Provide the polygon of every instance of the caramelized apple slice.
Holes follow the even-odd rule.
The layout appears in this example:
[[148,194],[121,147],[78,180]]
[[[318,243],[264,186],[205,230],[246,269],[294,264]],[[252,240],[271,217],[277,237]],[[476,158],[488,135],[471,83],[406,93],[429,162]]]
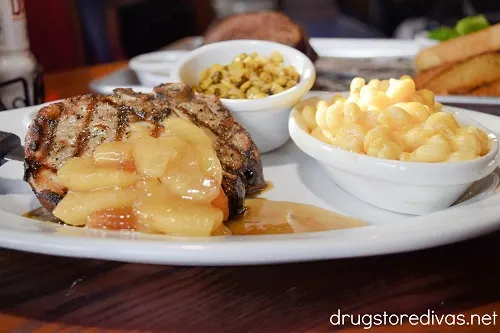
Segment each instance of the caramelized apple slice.
[[163,121],[163,125],[165,129],[164,135],[169,136],[174,136],[180,138],[186,142],[193,145],[212,146],[212,141],[208,135],[200,128],[193,124],[188,121],[181,118],[177,118],[171,117]]
[[211,205],[216,208],[220,209],[223,213],[223,221],[227,220],[229,216],[229,212],[228,201],[227,197],[222,189],[223,188],[219,188],[219,193],[217,197],[213,200],[212,199]]
[[92,228],[104,229],[111,230],[135,230],[137,226],[137,218],[134,211],[132,207],[123,207],[119,208],[111,208],[97,211],[89,215],[87,218],[86,226]]
[[125,207],[130,207],[134,205],[135,194],[133,188],[118,188],[116,189],[106,189],[87,192],[70,192],[61,200],[53,211],[53,215],[68,224],[76,226],[83,226],[86,224],[88,216],[97,211],[101,210]]
[[199,160],[200,166],[204,173],[209,177],[215,180],[219,185],[222,181],[222,167],[215,151],[210,147],[199,146],[197,147],[199,154]]
[[186,151],[169,165],[164,175],[160,177],[160,181],[167,186],[169,190],[175,193],[179,196],[185,199],[202,201],[208,203],[215,199],[219,191],[219,184],[213,179],[205,175],[199,164],[198,154],[196,149],[192,149]]
[[116,169],[105,168],[101,167],[96,167],[93,160],[79,157],[76,157],[69,160],[59,169],[57,174],[61,183],[71,191],[76,191],[81,192],[110,187],[126,187],[134,185],[138,181],[139,177],[134,172]]
[[183,203],[181,199],[177,201],[170,201],[163,204],[144,204],[135,208],[140,222],[151,226],[155,229],[167,234],[183,236],[210,236],[213,231],[219,229],[223,219],[223,215],[222,211],[208,205],[201,205],[190,203]]
[[129,128],[129,131],[127,139],[129,141],[133,141],[138,138],[144,137],[151,136],[152,132],[154,129],[154,125],[148,122],[135,122],[137,123],[132,123]]
[[133,157],[133,147],[130,143],[122,142],[108,142],[100,145],[95,149],[94,153],[94,157],[95,165],[101,167],[124,168],[122,169],[133,171],[135,167]]
[[162,176],[165,172],[169,161],[173,159],[177,155],[177,151],[168,144],[168,142],[145,136],[135,140],[133,144],[133,155],[136,169],[142,176],[154,178]]
[[191,149],[191,146],[180,138],[172,136],[162,136],[157,139],[158,140],[164,143],[165,145],[170,147],[177,151],[179,154],[187,150]]
[[232,235],[232,233],[230,229],[228,228],[223,224],[221,224],[221,226],[217,229],[214,230],[211,235],[214,236],[228,236]]
[[138,221],[135,230],[137,232],[139,232],[147,234],[161,234],[163,233],[155,229],[150,225],[144,223],[140,221]]
[[165,201],[174,200],[176,197],[175,193],[170,192],[168,188],[164,185],[156,178],[152,178],[139,181],[136,185],[136,205],[139,205],[143,203],[154,203],[161,204],[167,202]]

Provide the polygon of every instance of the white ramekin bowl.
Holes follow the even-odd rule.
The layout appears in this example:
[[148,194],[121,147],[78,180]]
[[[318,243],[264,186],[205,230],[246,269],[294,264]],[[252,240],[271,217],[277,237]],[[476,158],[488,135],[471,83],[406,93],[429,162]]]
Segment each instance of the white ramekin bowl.
[[147,87],[151,88],[160,84],[169,82],[173,82],[171,78],[171,70],[175,67],[176,63],[186,55],[189,51],[159,51],[139,55],[131,59],[128,64],[130,69],[134,71],[141,85]]
[[231,62],[233,58],[242,53],[249,54],[255,52],[268,58],[273,50],[278,52],[283,56],[285,65],[292,65],[300,75],[299,83],[294,87],[278,94],[260,99],[221,99],[222,103],[229,109],[235,118],[250,134],[260,153],[265,153],[277,149],[288,141],[289,137],[288,124],[288,118],[290,111],[312,87],[316,76],[315,67],[308,57],[301,52],[289,46],[272,42],[256,40],[232,40],[209,44],[194,50],[181,59],[171,73],[171,79],[178,82],[182,82],[192,86],[198,85],[201,72],[205,69],[215,64],[224,65]]
[[[442,111],[452,113],[461,125],[472,125],[485,131],[492,141],[492,148],[487,155],[472,161],[441,163],[421,163],[386,160],[347,151],[322,142],[309,134],[296,119],[299,110],[293,109],[289,118],[289,127],[291,138],[301,150],[318,161],[332,180],[347,192],[361,200],[382,209],[405,214],[418,215],[426,214],[447,208],[457,200],[473,182],[482,179],[494,171],[498,164],[500,157],[498,140],[494,134],[482,125],[460,114],[460,109],[445,106]],[[328,100],[335,95],[331,94]]]

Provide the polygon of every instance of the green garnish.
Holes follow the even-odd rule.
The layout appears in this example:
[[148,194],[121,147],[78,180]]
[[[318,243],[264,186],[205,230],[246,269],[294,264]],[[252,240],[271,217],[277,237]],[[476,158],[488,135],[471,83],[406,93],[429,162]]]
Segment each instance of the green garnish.
[[485,15],[478,15],[476,16],[466,17],[458,21],[454,28],[443,26],[432,30],[428,32],[427,37],[434,40],[443,41],[472,33],[481,30],[490,26],[490,24],[484,16]]
[[456,25],[455,29],[460,35],[464,35],[487,28],[490,25],[486,18],[482,15],[477,15],[479,16],[473,16],[464,18],[458,21]]
[[460,36],[456,30],[446,26],[443,26],[436,29],[432,30],[428,32],[428,38],[435,40],[442,41],[443,41]]

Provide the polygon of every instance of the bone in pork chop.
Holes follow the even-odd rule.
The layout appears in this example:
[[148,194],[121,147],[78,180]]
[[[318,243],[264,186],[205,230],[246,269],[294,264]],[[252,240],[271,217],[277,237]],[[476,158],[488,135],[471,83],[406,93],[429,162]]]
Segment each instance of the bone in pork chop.
[[179,83],[171,83],[155,87],[152,94],[137,93],[130,89],[116,89],[112,95],[85,95],[71,98],[43,107],[34,118],[28,130],[25,142],[25,173],[24,178],[30,185],[43,206],[51,212],[68,191],[58,183],[56,172],[69,159],[76,156],[91,157],[96,147],[102,143],[126,140],[130,132],[130,126],[135,123],[150,127],[152,135],[158,137],[164,130],[161,123],[167,117],[180,117],[189,121],[206,131],[212,139],[223,170],[222,187],[228,198],[230,215],[235,215],[243,209],[244,198],[246,194],[261,189],[265,186],[259,153],[250,136],[233,118],[217,97],[198,94],[185,84]]

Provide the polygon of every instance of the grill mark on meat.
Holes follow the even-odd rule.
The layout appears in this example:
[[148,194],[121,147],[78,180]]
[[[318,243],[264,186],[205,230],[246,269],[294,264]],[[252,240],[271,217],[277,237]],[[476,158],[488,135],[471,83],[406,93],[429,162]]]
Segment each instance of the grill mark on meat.
[[158,113],[153,102],[152,96],[145,94],[135,92],[131,89],[116,89],[115,92],[117,101],[120,103],[124,103],[122,106],[122,111],[127,114],[127,118],[123,118],[124,130],[125,137],[128,137],[130,130],[130,124],[137,123],[150,124],[148,125],[153,127],[149,134],[155,137],[159,134],[159,125],[155,116]]
[[162,132],[163,126],[162,126],[159,124],[155,124],[153,129],[151,135],[152,136],[156,138],[160,137],[159,136]]
[[27,175],[31,174],[34,180],[36,194],[42,205],[55,207],[60,200],[55,200],[61,195],[54,191],[60,192],[60,188],[56,185],[49,189],[50,185],[50,180],[55,174],[56,167],[48,162],[56,139],[55,135],[60,122],[61,116],[66,110],[64,103],[58,103],[41,110],[38,115],[37,120],[33,122],[29,129],[34,133],[33,137],[26,138],[26,150],[25,154],[27,163],[25,161],[25,174],[24,179],[27,179]]
[[214,123],[218,120],[213,114],[209,115],[205,115],[207,110],[211,110],[205,102],[201,101],[197,101],[192,103],[183,103],[179,104],[178,109],[182,110],[185,118],[198,124],[202,124],[212,130],[216,134],[224,140],[228,140],[232,134],[232,128],[227,126],[224,124],[217,124],[217,127]]
[[[42,153],[37,164],[37,169],[35,169],[35,177],[43,177],[42,171],[47,170],[54,172],[55,168],[54,166],[48,163],[48,157],[52,148],[55,137],[55,132],[58,125],[58,121],[51,118],[47,125],[48,132],[47,135],[49,138],[45,145],[42,149]],[[41,183],[43,184],[43,180]]]
[[152,135],[154,137],[158,137],[164,132],[164,128],[162,124],[163,121],[173,115],[173,113],[171,109],[167,107],[166,107],[158,109],[155,114],[153,119],[153,123],[155,126],[153,130]]
[[83,96],[79,98],[79,103],[73,105],[65,101],[61,103],[61,111],[56,128],[52,131],[52,138],[48,155],[45,164],[55,169],[59,169],[67,159],[74,156],[78,148],[78,140],[80,133],[85,132],[85,120],[89,111],[88,108],[90,101],[88,96]]
[[44,164],[48,154],[49,154],[52,144],[54,137],[54,132],[57,126],[57,120],[52,119],[48,119],[46,124],[42,127],[41,131],[40,136],[47,139],[40,143],[40,146],[37,147],[37,157],[40,161],[40,164]]
[[92,99],[87,106],[87,111],[84,117],[83,125],[82,126],[82,130],[78,136],[75,145],[75,150],[73,156],[81,156],[89,141],[90,131],[91,130],[89,126],[97,105],[96,99]]
[[212,125],[216,119],[215,116],[206,116],[206,111],[210,107],[202,100],[190,103],[186,102],[179,104],[177,108],[178,110],[182,111],[182,117],[194,123],[199,126],[203,124],[213,132],[220,138],[215,141],[215,148],[221,157],[219,159],[221,164],[232,170],[237,169],[242,162],[239,158],[241,151],[236,147],[231,139],[233,134],[229,129],[224,126],[214,126]]
[[118,127],[118,111],[105,97],[96,99],[96,103],[94,111],[90,120],[87,126],[88,130],[87,137],[87,144],[82,157],[91,157],[93,154],[97,146],[103,143],[114,141]]
[[42,206],[51,211],[56,207],[59,202],[63,197],[66,193],[62,195],[50,190],[42,190],[38,192],[37,191],[36,195]]
[[52,148],[54,140],[55,132],[58,126],[59,120],[60,115],[64,112],[64,106],[62,104],[53,107],[58,108],[59,111],[56,118],[47,119],[45,126],[42,125],[42,130],[41,137],[45,139],[40,143],[42,147],[37,147],[38,152],[39,156],[37,156],[40,161],[40,164],[46,164],[46,159],[50,152]]
[[85,136],[77,140],[73,151],[85,157],[92,156],[97,145],[103,142],[122,140],[127,140],[132,124],[149,126],[151,134],[157,138],[164,130],[162,123],[165,118],[180,117],[193,123],[204,130],[214,142],[214,147],[223,168],[223,176],[222,187],[228,198],[230,216],[242,211],[245,194],[265,187],[259,153],[249,135],[231,116],[230,112],[222,105],[217,97],[197,94],[189,86],[175,83],[162,85],[154,88],[154,94],[141,94],[128,89],[116,89],[114,94],[108,96],[88,95],[73,98],[42,108],[31,124],[26,137],[25,179],[32,187],[43,206],[51,211],[66,193],[66,189],[58,185],[56,172],[60,164],[48,165],[44,155],[50,154],[55,158],[59,158],[61,164],[74,154],[62,153],[46,142],[53,140],[67,141],[68,131],[56,131],[59,127],[64,126],[67,119],[74,119],[73,123],[69,122],[74,128],[82,128],[77,133],[85,132]]
[[[116,108],[118,111],[118,117],[117,130],[115,136],[115,141],[119,141],[123,140],[124,135],[128,134],[127,133],[128,119],[128,115],[125,111],[125,109],[126,108],[117,106]],[[109,102],[115,105],[117,105],[117,104],[113,102]]]
[[120,107],[124,115],[123,121],[124,131],[126,135],[122,140],[128,139],[131,129],[130,130],[131,125],[141,122],[141,118],[134,112],[132,108],[122,105]]
[[[229,168],[233,170],[237,168],[242,162],[240,156],[238,153],[245,154],[250,147],[250,143],[246,139],[247,135],[243,129],[231,131],[232,127],[222,126],[209,126],[210,130],[222,139],[216,141],[216,150],[219,150],[219,155],[224,156],[220,158],[221,164],[225,164]],[[206,116],[207,112],[204,112],[208,106],[204,100],[200,100],[195,103],[183,103],[179,105],[179,109],[183,110],[186,118],[196,124],[212,124],[216,119],[214,115]],[[209,108],[212,110],[215,108]]]
[[28,181],[30,174],[35,180],[40,170],[46,169],[45,162],[46,156],[47,156],[53,139],[54,131],[57,126],[58,120],[61,113],[62,105],[61,103],[50,105],[40,110],[29,128],[29,132],[31,135],[27,136],[25,142],[25,171],[24,180]]

